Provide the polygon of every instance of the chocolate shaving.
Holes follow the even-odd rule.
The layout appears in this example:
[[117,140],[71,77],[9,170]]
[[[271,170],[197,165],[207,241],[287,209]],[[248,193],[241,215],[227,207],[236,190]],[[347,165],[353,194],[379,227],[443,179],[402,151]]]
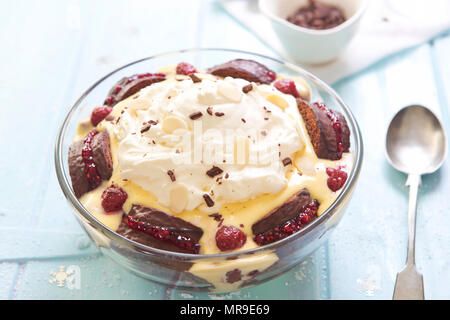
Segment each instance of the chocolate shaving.
[[236,268],[236,269],[233,270],[226,273],[226,281],[231,284],[240,281],[242,278],[242,274],[241,270]]
[[245,86],[242,88],[242,91],[245,93],[247,93],[253,90],[253,85],[251,84],[249,84]]
[[214,218],[215,221],[220,222],[224,220],[222,216],[223,215],[221,215],[218,213],[212,213],[214,214],[210,214],[207,216]]
[[201,79],[194,74],[189,74],[189,77],[192,79],[193,83],[198,83],[202,81]]
[[172,170],[168,170],[167,173],[169,176],[172,182],[176,181],[176,178],[174,172]]
[[214,202],[208,194],[204,194],[203,197],[205,202],[208,207],[212,207],[214,206]]
[[223,173],[223,170],[216,166],[213,166],[211,169],[206,172],[207,175],[212,178],[219,174]]
[[283,158],[282,162],[284,166],[286,166],[292,164],[292,160],[288,157],[284,159]]
[[194,112],[196,113],[192,113],[189,117],[191,118],[189,119],[196,120],[202,117],[203,113],[202,115],[202,112]]
[[144,124],[143,128],[142,126],[140,133],[141,131],[141,134],[146,132],[151,128],[151,124],[147,123],[145,124]]
[[251,277],[255,276],[260,272],[256,269],[254,270],[253,270],[246,275],[250,277]]

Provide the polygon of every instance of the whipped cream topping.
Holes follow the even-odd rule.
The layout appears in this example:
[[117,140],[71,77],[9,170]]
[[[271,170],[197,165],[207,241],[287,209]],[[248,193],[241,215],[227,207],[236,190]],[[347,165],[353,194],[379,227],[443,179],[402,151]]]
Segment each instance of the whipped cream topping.
[[160,203],[176,213],[197,208],[206,212],[216,212],[222,204],[249,200],[264,194],[280,192],[288,183],[286,174],[290,166],[289,162],[304,146],[295,98],[280,92],[271,86],[252,83],[252,90],[245,94],[241,88],[250,84],[247,80],[228,78],[222,79],[206,74],[196,74],[202,81],[196,82],[187,77],[182,80],[170,79],[145,88],[136,95],[119,103],[114,109],[120,110],[120,120],[111,124],[118,143],[117,154],[119,177],[133,182],[154,195]]

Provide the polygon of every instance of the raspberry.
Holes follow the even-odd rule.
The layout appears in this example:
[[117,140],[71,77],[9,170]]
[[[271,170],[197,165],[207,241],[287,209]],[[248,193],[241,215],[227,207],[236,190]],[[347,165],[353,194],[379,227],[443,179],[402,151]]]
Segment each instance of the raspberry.
[[296,88],[295,82],[289,79],[281,79],[283,80],[279,80],[274,83],[274,87],[283,93],[288,94],[290,94],[296,98],[300,98],[300,96]]
[[347,174],[346,172],[339,169],[327,168],[326,171],[329,177],[327,180],[327,184],[330,190],[334,191],[335,192],[343,187],[347,179]]
[[266,70],[266,75],[274,81],[276,80],[276,74],[273,72],[269,70],[267,72]]
[[123,205],[127,199],[128,197],[127,193],[121,188],[120,187],[115,185],[111,185],[103,191],[101,198],[102,198],[102,206],[106,212],[112,212],[116,211],[121,210]]
[[216,243],[218,248],[222,251],[229,251],[237,249],[242,247],[246,242],[246,236],[243,231],[233,226],[223,226],[216,232]]
[[190,64],[185,62],[182,62],[178,64],[176,68],[176,72],[177,74],[188,75],[196,72],[196,70],[194,66]]
[[92,111],[91,118],[91,122],[94,127],[98,125],[103,119],[105,119],[112,110],[113,108],[109,106],[101,106],[96,108]]

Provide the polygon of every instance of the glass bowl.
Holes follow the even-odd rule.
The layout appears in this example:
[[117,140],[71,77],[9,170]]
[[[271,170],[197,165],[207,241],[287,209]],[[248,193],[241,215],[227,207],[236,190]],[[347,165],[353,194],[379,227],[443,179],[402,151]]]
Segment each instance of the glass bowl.
[[[357,123],[352,113],[335,91],[318,78],[299,67],[289,63],[265,56],[243,51],[224,49],[190,49],[161,54],[139,60],[118,68],[95,83],[79,98],[69,111],[62,125],[57,138],[55,153],[55,164],[58,181],[65,196],[73,207],[73,211],[81,225],[103,253],[130,271],[144,278],[155,282],[184,290],[226,292],[257,284],[273,278],[289,270],[305,259],[326,240],[328,236],[340,220],[350,199],[361,169],[363,153],[362,137]],[[348,175],[348,180],[335,201],[324,213],[302,230],[277,242],[250,250],[212,255],[200,255],[171,252],[154,248],[132,241],[109,229],[88,212],[75,196],[71,186],[68,164],[68,151],[76,132],[79,121],[88,118],[94,106],[101,104],[110,88],[122,77],[145,72],[154,72],[163,67],[186,61],[204,69],[236,58],[256,60],[281,75],[301,77],[311,86],[311,101],[323,101],[331,108],[339,111],[345,115],[351,132],[351,151],[354,155],[354,164]],[[236,272],[241,273],[241,279],[232,283],[224,283],[218,284],[217,279],[222,279],[230,272]],[[200,268],[204,276],[200,277],[188,272]]]

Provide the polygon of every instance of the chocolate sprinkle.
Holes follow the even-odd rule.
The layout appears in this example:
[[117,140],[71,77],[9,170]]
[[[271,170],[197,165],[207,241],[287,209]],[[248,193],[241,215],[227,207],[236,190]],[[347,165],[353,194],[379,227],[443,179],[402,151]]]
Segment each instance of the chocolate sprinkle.
[[253,90],[253,88],[252,84],[249,84],[245,86],[242,88],[242,91],[245,93],[247,93]]
[[247,274],[247,276],[253,277],[254,276],[255,276],[260,272],[256,269],[252,271]]
[[241,118],[241,121],[244,123],[246,123],[246,120],[243,118]]
[[282,162],[284,166],[286,166],[292,164],[292,160],[288,157],[284,159],[283,158]]
[[196,120],[202,117],[203,113],[202,115],[202,112],[194,112],[196,113],[192,113],[189,117],[191,118],[189,119]]
[[203,197],[207,206],[209,207],[213,207],[214,206],[214,202],[208,194],[204,194]]
[[169,176],[172,182],[176,181],[176,178],[174,172],[172,170],[168,170],[167,173]]
[[215,112],[215,116],[222,117],[220,116],[224,116],[224,113],[222,112]]
[[207,216],[214,218],[213,219],[218,222],[219,222],[218,226],[219,228],[222,224],[224,220],[222,216],[218,213],[214,213]]
[[198,83],[202,81],[201,79],[194,74],[189,74],[189,77],[192,79],[193,83]]
[[212,116],[213,114],[212,107],[208,107],[207,109],[207,113]]
[[222,220],[222,215],[221,215],[218,213],[213,213],[215,214],[210,214],[207,216],[214,218],[214,220],[219,222],[220,221]]
[[216,166],[213,166],[211,169],[206,172],[207,175],[212,178],[219,174],[223,173],[223,170]]
[[147,123],[141,128],[141,134],[146,132],[151,128],[151,124]]
[[151,128],[152,125],[155,125],[159,122],[154,120],[150,120],[148,121],[143,123],[143,126],[140,132],[141,132],[141,134],[147,131]]
[[241,270],[236,268],[236,269],[233,270],[226,273],[226,281],[231,284],[240,281],[242,278],[242,274]]

